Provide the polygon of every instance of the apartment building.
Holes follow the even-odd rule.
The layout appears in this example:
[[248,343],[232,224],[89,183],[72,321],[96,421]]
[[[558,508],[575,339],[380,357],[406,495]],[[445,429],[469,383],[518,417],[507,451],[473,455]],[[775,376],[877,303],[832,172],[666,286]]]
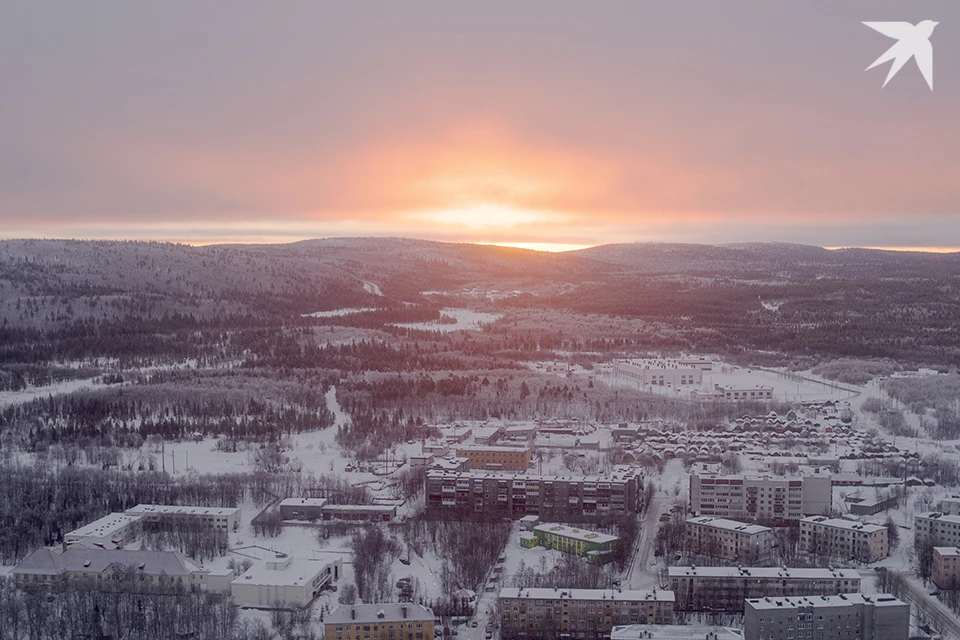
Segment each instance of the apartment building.
[[685,365],[676,360],[668,360],[656,359],[652,360],[626,360],[615,363],[613,370],[616,376],[626,378],[641,384],[656,386],[668,386],[677,387],[698,385],[702,383],[703,375],[703,367],[697,366]]
[[744,616],[744,640],[905,640],[909,637],[910,605],[888,594],[865,595],[861,594],[842,594],[834,596],[816,596],[810,597],[749,599],[745,601]]
[[500,591],[499,602],[501,614],[501,640],[537,640],[550,637],[564,637],[585,640],[609,639],[613,626],[640,624],[673,624],[673,593],[669,591],[640,591],[585,589],[523,588],[505,588]]
[[535,526],[532,532],[537,544],[546,548],[587,558],[593,562],[606,563],[613,559],[612,554],[619,540],[616,536],[600,533],[555,523],[547,523]]
[[698,515],[773,521],[797,521],[806,515],[819,515],[829,510],[832,500],[832,480],[828,474],[815,474],[794,478],[765,475],[726,475],[703,473],[690,475],[690,509]]
[[728,612],[742,612],[745,599],[767,597],[829,595],[860,592],[861,575],[854,569],[757,567],[726,567],[672,566],[668,569],[668,582],[676,598],[675,611]]
[[230,508],[172,505],[140,504],[126,511],[125,514],[142,517],[144,526],[159,526],[170,527],[184,525],[200,526],[228,531],[232,531],[237,528],[240,518],[240,508]]
[[873,562],[888,556],[888,533],[886,527],[842,518],[829,518],[822,516],[804,518],[800,522],[800,549],[812,553],[822,554],[841,559],[854,558],[862,562]]
[[514,472],[493,472],[473,471],[457,472],[432,469],[427,472],[425,483],[428,513],[435,517],[444,517],[497,519],[506,518],[517,519],[527,515],[538,515],[541,520],[565,522],[594,521],[636,513],[639,505],[642,477],[637,470],[629,467],[617,467],[611,474],[590,476],[577,475],[561,476],[529,474]]
[[933,552],[933,561],[932,580],[940,589],[951,590],[960,588],[960,548],[954,547],[934,547]]
[[141,517],[120,513],[112,513],[64,535],[64,542],[69,545],[78,544],[105,549],[117,549],[121,548],[141,535],[143,526]]
[[465,458],[469,460],[469,469],[475,469],[524,471],[529,468],[531,459],[531,447],[486,446],[470,445],[456,447],[455,454],[458,458]]
[[934,546],[960,546],[960,515],[952,515],[939,512],[927,512],[916,515],[914,520],[915,538],[915,543],[918,549],[927,544]]
[[960,495],[952,495],[943,499],[942,499],[938,507],[938,510],[943,513],[949,515],[960,515]]
[[340,605],[324,618],[324,640],[434,640],[434,615],[431,609],[418,604],[408,603],[383,603],[371,604]]
[[720,518],[704,517],[695,517],[686,520],[686,553],[703,555],[760,566],[768,564],[772,561],[772,552],[774,537],[773,528]]

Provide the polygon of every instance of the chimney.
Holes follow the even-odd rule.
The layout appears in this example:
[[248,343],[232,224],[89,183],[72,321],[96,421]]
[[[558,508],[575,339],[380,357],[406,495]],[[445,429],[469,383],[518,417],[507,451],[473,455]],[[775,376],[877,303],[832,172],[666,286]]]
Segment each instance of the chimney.
[[352,606],[351,611],[351,619],[355,619],[356,615],[355,607],[354,609]]
[[407,606],[403,606],[402,608],[403,618],[406,619],[407,617]]

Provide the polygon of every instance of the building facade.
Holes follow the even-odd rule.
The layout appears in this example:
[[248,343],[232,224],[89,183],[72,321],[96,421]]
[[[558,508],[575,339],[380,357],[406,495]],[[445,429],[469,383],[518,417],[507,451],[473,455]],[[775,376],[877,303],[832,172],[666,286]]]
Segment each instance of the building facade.
[[960,495],[952,495],[941,500],[938,508],[940,512],[949,515],[960,515]]
[[112,513],[64,535],[64,542],[69,545],[79,544],[106,549],[119,549],[139,537],[142,533],[143,528],[142,517],[121,513]]
[[909,636],[910,614],[910,605],[888,594],[869,595],[849,594],[845,595],[790,598],[766,598],[745,600],[744,613],[744,640],[876,640],[907,640]]
[[859,592],[861,581],[860,574],[854,569],[757,567],[728,567],[672,566],[668,568],[669,584],[676,597],[675,611],[742,612],[745,599],[768,597],[828,595]]
[[309,605],[324,588],[337,582],[342,574],[342,558],[331,554],[324,554],[320,557],[310,558],[275,557],[256,563],[231,583],[231,593],[236,605],[260,608],[289,607],[303,607]]
[[530,447],[484,446],[473,445],[469,446],[459,446],[455,449],[457,457],[470,459],[469,469],[484,469],[493,470],[525,471],[529,468],[531,457]]
[[538,515],[541,520],[566,522],[597,521],[606,518],[617,518],[638,512],[642,476],[633,468],[618,468],[608,475],[594,476],[553,476],[504,472],[482,472],[478,471],[454,472],[432,469],[427,472],[425,483],[428,513],[433,517],[500,519],[505,518],[518,519],[527,515]]
[[699,366],[684,365],[675,360],[646,360],[632,361],[626,360],[615,363],[613,370],[615,375],[619,377],[627,378],[640,384],[656,386],[687,387],[701,384],[703,379],[703,368]]
[[935,547],[933,550],[933,558],[932,581],[941,589],[948,590],[952,590],[960,588],[960,548],[954,547]]
[[599,640],[610,637],[613,626],[639,624],[673,624],[673,593],[668,591],[622,591],[618,590],[533,588],[529,589],[505,588],[500,591],[499,600],[501,615],[500,640],[548,640],[554,638],[572,638],[586,640]]
[[240,508],[205,507],[197,506],[140,504],[126,511],[128,515],[139,516],[143,518],[144,527],[155,526],[172,527],[184,525],[189,526],[199,526],[227,531],[234,531],[239,524],[240,516]]
[[692,512],[699,515],[774,521],[796,521],[807,515],[819,515],[829,510],[832,500],[832,481],[830,476],[816,474],[793,478],[764,475],[753,476],[708,474],[690,474],[690,499]]
[[612,554],[618,542],[618,537],[554,523],[539,524],[533,528],[533,535],[539,546],[587,558],[592,561],[603,563],[610,562],[613,558]]
[[886,527],[842,518],[829,518],[822,516],[808,517],[800,521],[800,549],[812,553],[825,555],[845,560],[852,558],[862,562],[873,562],[888,556],[888,533]]
[[372,604],[340,605],[324,618],[324,640],[433,640],[435,619],[432,610],[419,604],[407,603]]
[[918,549],[928,544],[934,546],[960,546],[960,515],[952,515],[939,512],[928,512],[916,515],[914,520],[915,538],[915,543]]
[[685,542],[687,553],[709,556],[753,565],[762,566],[771,563],[774,538],[773,528],[720,518],[704,517],[695,517],[687,520]]

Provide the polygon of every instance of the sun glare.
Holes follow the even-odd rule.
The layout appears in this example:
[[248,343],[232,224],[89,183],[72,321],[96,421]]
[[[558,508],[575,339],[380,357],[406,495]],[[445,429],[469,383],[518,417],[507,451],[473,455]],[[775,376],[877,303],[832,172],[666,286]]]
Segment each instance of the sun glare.
[[581,250],[590,247],[594,245],[560,243],[535,242],[475,242],[473,244],[498,246],[531,250],[545,252],[561,252]]
[[459,227],[471,230],[500,229],[511,229],[519,226],[535,224],[556,223],[566,220],[567,216],[552,212],[517,209],[508,206],[484,204],[471,207],[426,212],[413,214],[415,218],[445,225]]

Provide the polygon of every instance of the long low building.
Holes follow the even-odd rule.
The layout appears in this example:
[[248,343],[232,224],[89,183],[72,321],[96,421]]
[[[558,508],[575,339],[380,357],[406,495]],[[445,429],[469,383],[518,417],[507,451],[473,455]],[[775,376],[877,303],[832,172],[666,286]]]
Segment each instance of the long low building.
[[96,549],[76,546],[59,553],[55,549],[41,548],[32,553],[11,571],[15,581],[21,587],[51,586],[71,578],[90,578],[98,585],[116,584],[117,579],[124,576],[135,578],[137,582],[154,586],[178,587],[190,590],[206,590],[218,592],[229,592],[233,571],[212,571],[205,569],[198,563],[176,552]]
[[397,505],[378,505],[374,504],[362,505],[355,505],[327,504],[321,508],[321,516],[323,520],[373,521],[389,522],[397,517]]
[[69,545],[79,544],[106,549],[117,549],[121,548],[141,535],[143,526],[142,517],[121,513],[112,513],[64,535],[64,542]]
[[685,543],[687,553],[703,555],[762,566],[771,562],[774,539],[773,528],[721,518],[703,517],[695,517],[687,519]]
[[455,448],[456,457],[469,459],[471,469],[505,470],[524,471],[529,468],[531,459],[531,449],[527,446],[511,447],[507,446],[479,445],[462,445]]
[[602,640],[609,637],[614,626],[641,624],[673,624],[674,593],[658,590],[650,591],[538,588],[505,588],[500,591],[499,604],[501,615],[500,640],[538,640],[545,637],[564,637],[588,640]]
[[538,525],[533,528],[533,536],[538,545],[557,550],[561,552],[585,557],[592,561],[601,563],[610,562],[613,558],[612,554],[619,539],[615,536],[591,531],[555,523],[547,523]]
[[756,567],[728,567],[672,566],[668,568],[669,584],[675,595],[677,611],[728,612],[743,612],[744,599],[767,597],[827,595],[859,592],[861,584],[860,574],[855,569]]
[[595,521],[606,518],[617,518],[638,512],[642,477],[635,468],[619,467],[609,474],[588,476],[578,475],[555,476],[512,472],[488,472],[478,471],[456,472],[437,470],[428,471],[425,481],[428,513],[434,517],[446,517],[494,519],[510,518],[517,519],[527,515],[538,515],[542,520],[566,522]]
[[228,531],[235,531],[239,524],[241,510],[237,508],[192,506],[184,505],[170,505],[140,504],[126,511],[127,515],[142,516],[144,526],[157,525],[166,527],[170,526],[191,525]]
[[842,518],[829,518],[822,516],[803,518],[800,522],[800,550],[846,560],[853,558],[861,562],[872,562],[888,557],[888,533],[886,527]]
[[278,557],[258,562],[231,583],[231,593],[236,605],[260,608],[286,607],[290,606],[301,607],[307,606],[325,587],[338,581],[342,573],[342,558],[332,554],[323,554],[319,557],[309,558]]
[[888,594],[865,595],[859,594],[842,594],[835,596],[825,596],[790,598],[766,598],[745,600],[744,613],[744,640],[790,640],[808,638],[819,640],[907,640],[909,636],[910,616],[910,605]]

